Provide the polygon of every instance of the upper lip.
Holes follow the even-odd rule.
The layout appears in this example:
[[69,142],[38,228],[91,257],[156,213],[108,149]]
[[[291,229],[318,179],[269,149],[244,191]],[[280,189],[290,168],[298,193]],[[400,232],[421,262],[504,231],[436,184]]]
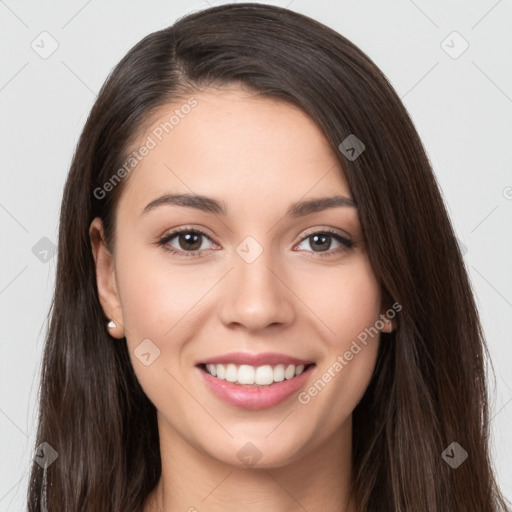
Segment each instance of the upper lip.
[[240,365],[244,364],[256,367],[266,365],[290,364],[299,365],[305,365],[312,364],[314,361],[306,360],[280,353],[269,352],[257,354],[253,354],[244,352],[234,352],[202,360],[197,362],[196,365],[207,364],[230,364]]

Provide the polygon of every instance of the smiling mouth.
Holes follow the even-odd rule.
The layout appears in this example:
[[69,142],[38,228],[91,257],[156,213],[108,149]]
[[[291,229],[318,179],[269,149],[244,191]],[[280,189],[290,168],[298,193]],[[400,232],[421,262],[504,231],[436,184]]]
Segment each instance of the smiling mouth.
[[198,365],[199,368],[216,379],[222,380],[243,386],[252,387],[269,387],[277,383],[294,379],[316,364],[314,363],[303,365],[285,364],[254,366],[244,364],[240,365],[234,364],[202,364]]

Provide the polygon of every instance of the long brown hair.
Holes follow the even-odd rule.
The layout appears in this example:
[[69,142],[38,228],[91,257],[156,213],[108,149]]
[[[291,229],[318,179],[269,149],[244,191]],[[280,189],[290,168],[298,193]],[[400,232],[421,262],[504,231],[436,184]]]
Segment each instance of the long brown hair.
[[[156,411],[138,383],[124,342],[113,342],[105,329],[106,319],[98,299],[94,263],[88,231],[93,217],[102,217],[107,241],[112,241],[115,225],[115,208],[127,178],[102,197],[94,193],[122,167],[134,143],[158,108],[210,86],[238,83],[264,96],[294,103],[316,122],[339,157],[359,212],[371,265],[386,297],[401,304],[397,332],[382,337],[375,372],[366,393],[353,414],[353,492],[359,511],[497,512],[505,509],[505,502],[495,483],[488,447],[489,425],[486,379],[488,354],[462,256],[426,153],[407,111],[385,76],[361,50],[335,31],[305,16],[283,8],[251,3],[222,5],[188,15],[166,29],[152,33],[135,45],[113,70],[100,91],[79,140],[64,189],[61,209],[56,282],[42,364],[36,448],[47,442],[59,457],[45,468],[34,459],[28,492],[28,511],[105,512],[138,512],[161,475]],[[364,143],[365,149],[356,159],[348,158],[337,148],[351,133]],[[455,469],[441,455],[455,441],[468,453],[468,459]]]

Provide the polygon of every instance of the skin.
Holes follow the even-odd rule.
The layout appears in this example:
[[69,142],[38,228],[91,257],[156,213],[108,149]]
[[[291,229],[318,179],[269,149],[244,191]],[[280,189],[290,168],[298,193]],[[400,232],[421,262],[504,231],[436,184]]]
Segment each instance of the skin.
[[[316,366],[303,390],[307,390],[343,354],[366,327],[372,327],[389,306],[381,304],[381,293],[366,253],[356,207],[335,207],[294,219],[284,214],[292,202],[335,195],[352,196],[339,163],[319,128],[300,109],[283,102],[266,99],[234,86],[230,89],[208,89],[193,95],[199,104],[132,170],[118,203],[115,245],[111,254],[102,241],[102,221],[96,217],[90,227],[100,300],[106,315],[118,325],[108,332],[117,339],[125,336],[134,370],[147,396],[157,408],[163,473],[156,490],[147,499],[144,511],[255,511],[282,512],[300,509],[354,511],[356,507],[347,498],[351,474],[352,412],[368,386],[375,364],[379,339],[372,339],[307,405],[299,403],[296,396],[265,410],[253,411],[236,408],[221,401],[208,389],[194,365],[199,360],[231,352],[280,352],[316,362]],[[164,205],[142,214],[144,207],[163,193],[198,193],[226,202],[228,214],[224,216],[182,206]],[[180,258],[154,243],[162,236],[181,226],[203,229],[208,235],[200,239],[202,254]],[[356,244],[349,249],[332,237],[328,247],[315,251],[311,235],[330,227]],[[249,265],[235,249],[249,235],[264,249],[260,256]],[[159,348],[161,355],[146,367],[133,352],[147,338]],[[247,468],[236,455],[250,441],[262,455],[255,465]],[[140,143],[181,104],[161,109]],[[185,252],[188,246],[177,236],[166,244]],[[386,321],[382,331],[392,330],[394,321]],[[321,251],[336,251],[321,259]]]

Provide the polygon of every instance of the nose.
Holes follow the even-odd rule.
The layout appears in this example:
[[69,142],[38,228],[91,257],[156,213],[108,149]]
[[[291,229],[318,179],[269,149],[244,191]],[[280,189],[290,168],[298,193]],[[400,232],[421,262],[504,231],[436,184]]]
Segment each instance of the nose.
[[293,287],[282,268],[273,259],[270,251],[264,251],[254,262],[248,263],[237,254],[233,255],[234,268],[226,277],[221,297],[220,316],[223,323],[228,327],[244,328],[248,331],[255,332],[270,326],[282,326],[291,324],[295,317],[295,310],[293,302],[294,295],[292,291]]

